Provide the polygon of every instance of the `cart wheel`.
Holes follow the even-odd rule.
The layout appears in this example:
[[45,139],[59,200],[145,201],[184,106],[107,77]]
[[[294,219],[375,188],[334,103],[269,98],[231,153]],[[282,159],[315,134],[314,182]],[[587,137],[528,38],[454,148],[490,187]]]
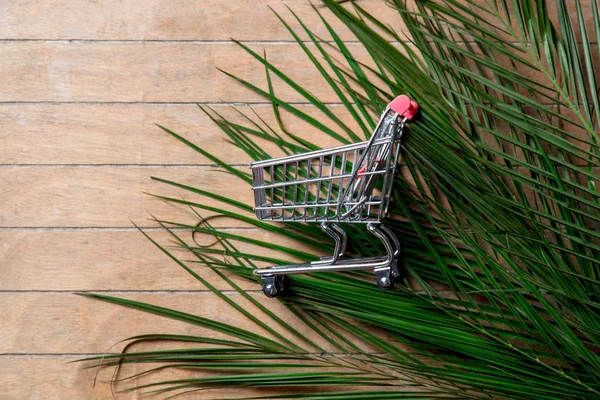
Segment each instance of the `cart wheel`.
[[397,279],[392,275],[390,267],[383,270],[375,271],[377,280],[377,284],[380,289],[387,290],[392,289]]
[[284,275],[263,275],[262,278],[263,288],[263,292],[266,296],[270,298],[274,298],[278,296],[285,288]]

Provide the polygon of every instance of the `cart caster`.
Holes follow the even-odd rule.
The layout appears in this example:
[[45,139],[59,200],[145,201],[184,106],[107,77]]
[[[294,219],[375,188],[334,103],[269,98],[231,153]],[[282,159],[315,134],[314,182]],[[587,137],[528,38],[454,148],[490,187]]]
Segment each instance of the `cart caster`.
[[[375,271],[377,282],[377,284],[380,289],[387,290],[392,289],[397,279],[394,275],[391,268],[388,268],[376,271]],[[399,278],[399,273],[398,276]]]
[[284,275],[264,275],[261,277],[263,285],[263,292],[266,296],[270,298],[274,298],[278,296],[284,289],[285,285],[284,281],[285,277]]

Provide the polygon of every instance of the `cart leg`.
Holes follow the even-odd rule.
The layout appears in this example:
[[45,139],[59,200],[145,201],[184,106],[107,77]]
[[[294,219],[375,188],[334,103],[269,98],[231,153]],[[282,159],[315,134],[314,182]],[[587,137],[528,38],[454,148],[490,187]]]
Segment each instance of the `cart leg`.
[[284,290],[285,286],[285,275],[262,275],[261,277],[263,285],[263,292],[267,297],[272,298],[276,297]]
[[397,269],[397,260],[395,257],[397,252],[394,247],[395,243],[392,242],[384,230],[380,229],[380,224],[367,223],[367,229],[382,240],[386,249],[387,255],[389,262],[387,266],[382,267],[375,269],[377,284],[381,289],[390,289],[393,287],[396,280],[396,275],[400,276],[400,275]]
[[394,258],[398,260],[401,252],[401,246],[397,238],[391,229],[387,226],[383,224],[380,224],[380,229],[386,233],[391,240],[391,244],[393,248]]
[[394,278],[395,282],[399,282],[404,278],[405,274],[404,270],[398,267],[399,260],[401,252],[401,246],[396,236],[390,228],[385,225],[381,224],[380,227],[387,235],[391,241],[394,251],[394,260],[391,266],[392,274],[393,279]]
[[341,248],[340,246],[339,253],[339,257],[343,257],[345,254],[347,246],[348,238],[347,234],[339,225],[335,224],[331,224],[331,226],[334,230],[338,232],[342,239]]
[[323,257],[318,261],[313,262],[314,265],[324,265],[335,264],[339,258],[344,255],[347,243],[347,236],[345,232],[338,226],[325,221],[321,223],[321,228],[335,240],[335,248],[333,256],[329,256]]

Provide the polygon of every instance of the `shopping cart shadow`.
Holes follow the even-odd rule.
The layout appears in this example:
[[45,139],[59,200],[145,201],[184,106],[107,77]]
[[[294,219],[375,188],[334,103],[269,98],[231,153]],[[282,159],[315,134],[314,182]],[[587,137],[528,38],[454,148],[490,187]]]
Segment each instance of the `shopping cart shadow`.
[[[335,242],[334,254],[312,262],[257,269],[253,272],[262,278],[264,294],[273,298],[283,291],[285,286],[285,275],[293,274],[371,269],[375,272],[378,287],[389,290],[402,276],[402,271],[398,266],[401,249],[400,243],[392,231],[382,223],[387,215],[403,136],[407,122],[413,118],[418,110],[417,104],[402,94],[392,101],[383,112],[370,140],[363,142],[257,162],[251,164],[256,215],[259,220],[286,222],[316,222]],[[367,230],[382,241],[386,251],[386,255],[364,258],[345,258],[348,236],[339,223],[365,224]]]

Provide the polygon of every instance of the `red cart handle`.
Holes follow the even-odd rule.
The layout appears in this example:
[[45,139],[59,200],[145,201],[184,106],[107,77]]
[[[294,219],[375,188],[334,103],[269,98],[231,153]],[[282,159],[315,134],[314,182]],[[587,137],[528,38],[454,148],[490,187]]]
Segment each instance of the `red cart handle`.
[[419,108],[417,103],[411,100],[408,96],[404,95],[400,95],[394,99],[390,104],[389,102],[388,108],[394,111],[399,115],[404,117],[408,120],[412,119],[418,111]]
[[[360,179],[364,178],[365,175],[368,171],[366,166],[357,171],[357,178]],[[377,159],[375,162],[376,162],[376,167],[375,171],[380,171],[384,166],[385,168],[385,162],[386,161]]]

